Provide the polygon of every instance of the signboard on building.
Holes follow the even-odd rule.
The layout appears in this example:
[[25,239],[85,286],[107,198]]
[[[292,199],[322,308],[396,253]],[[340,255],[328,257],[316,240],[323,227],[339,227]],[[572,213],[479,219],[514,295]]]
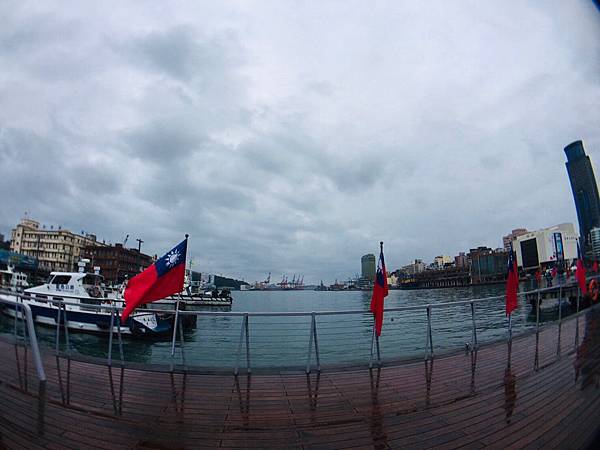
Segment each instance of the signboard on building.
[[17,269],[24,270],[36,270],[38,267],[38,260],[39,259],[11,251],[0,249],[0,262],[4,265],[11,265]]
[[555,259],[559,262],[564,261],[564,251],[563,247],[562,234],[557,232],[555,232],[554,234],[553,232],[554,250],[554,255]]

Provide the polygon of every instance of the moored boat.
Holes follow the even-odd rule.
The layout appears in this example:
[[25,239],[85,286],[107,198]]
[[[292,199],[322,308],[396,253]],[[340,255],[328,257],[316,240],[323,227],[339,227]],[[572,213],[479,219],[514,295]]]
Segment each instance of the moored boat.
[[[65,322],[69,330],[96,333],[121,333],[125,335],[144,336],[156,336],[171,333],[173,325],[173,315],[164,315],[151,311],[136,311],[122,325],[116,315],[118,306],[122,306],[122,301],[117,298],[119,294],[106,292],[103,287],[103,277],[98,273],[85,273],[83,269],[86,263],[80,263],[80,272],[52,272],[45,284],[23,290],[23,295],[6,291],[0,295],[10,299],[16,299],[29,305],[36,323],[51,326],[56,326],[58,321]],[[6,306],[5,313],[12,317],[17,314],[15,308]]]

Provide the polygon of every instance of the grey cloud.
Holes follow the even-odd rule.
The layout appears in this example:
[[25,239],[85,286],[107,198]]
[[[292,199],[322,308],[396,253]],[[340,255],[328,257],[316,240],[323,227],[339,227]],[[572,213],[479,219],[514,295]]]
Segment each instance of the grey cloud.
[[124,139],[127,144],[132,150],[134,155],[139,158],[144,158],[156,162],[166,162],[171,161],[188,156],[195,150],[201,150],[206,139],[199,130],[195,129],[194,124],[186,124],[176,119],[166,120],[157,120],[147,124],[140,128],[125,133]]
[[343,16],[336,5],[281,3],[277,11],[259,1],[248,8],[216,3],[157,10],[123,2],[96,7],[76,2],[68,6],[15,2],[0,5],[0,187],[4,193],[0,232],[7,233],[25,210],[42,221],[90,231],[114,243],[128,234],[144,238],[146,251],[160,254],[187,232],[192,235],[190,254],[197,258],[197,268],[252,279],[264,278],[268,272],[304,273],[309,281],[341,279],[358,272],[360,256],[385,240],[391,266],[479,245],[499,246],[501,235],[518,226],[534,228],[576,219],[564,166],[563,145],[583,137],[593,161],[600,161],[599,113],[600,15],[591,3],[489,2],[467,6],[441,1],[428,7],[391,1],[374,10],[360,3],[345,6]]

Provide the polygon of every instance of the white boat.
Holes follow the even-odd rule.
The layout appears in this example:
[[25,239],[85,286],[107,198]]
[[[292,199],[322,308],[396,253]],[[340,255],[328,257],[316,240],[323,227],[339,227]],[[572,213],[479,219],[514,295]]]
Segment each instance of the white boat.
[[27,281],[27,274],[20,272],[15,272],[13,267],[9,265],[6,270],[0,270],[0,288],[16,292],[20,292],[29,287],[29,283]]
[[[105,292],[103,288],[103,277],[98,273],[86,273],[82,270],[86,263],[79,263],[80,272],[52,272],[46,283],[39,286],[25,289],[20,301],[29,305],[36,323],[52,326],[56,326],[59,316],[59,306],[63,303],[66,310],[66,323],[69,329],[76,331],[103,333],[110,333],[111,314],[114,305],[121,306],[123,302],[117,298],[118,294]],[[113,317],[113,323],[112,332],[116,333],[120,330],[121,334],[142,336],[167,334],[171,332],[173,322],[172,315],[168,316],[160,315],[151,311],[137,311],[129,316],[124,325],[120,325],[116,316]],[[5,311],[9,316],[15,317],[15,308],[6,307]],[[17,295],[0,294],[13,300]]]

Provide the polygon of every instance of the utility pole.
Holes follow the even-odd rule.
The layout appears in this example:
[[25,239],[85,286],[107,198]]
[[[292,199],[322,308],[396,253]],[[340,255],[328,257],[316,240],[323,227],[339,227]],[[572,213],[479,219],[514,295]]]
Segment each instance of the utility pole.
[[142,253],[141,252],[141,248],[143,242],[145,242],[141,239],[139,238],[135,240],[138,242],[138,252]]

